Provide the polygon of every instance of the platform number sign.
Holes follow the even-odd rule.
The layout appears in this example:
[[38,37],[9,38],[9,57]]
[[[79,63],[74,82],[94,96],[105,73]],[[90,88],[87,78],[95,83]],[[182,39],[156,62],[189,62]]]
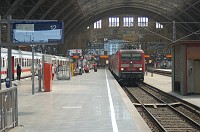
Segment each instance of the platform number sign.
[[51,30],[55,30],[56,29],[56,25],[50,25],[51,29]]
[[12,42],[15,44],[31,44],[29,45],[36,44],[50,44],[55,43],[59,44],[63,43],[64,38],[63,35],[64,34],[63,31],[63,22],[53,21],[49,21],[51,22],[17,22],[13,23]]

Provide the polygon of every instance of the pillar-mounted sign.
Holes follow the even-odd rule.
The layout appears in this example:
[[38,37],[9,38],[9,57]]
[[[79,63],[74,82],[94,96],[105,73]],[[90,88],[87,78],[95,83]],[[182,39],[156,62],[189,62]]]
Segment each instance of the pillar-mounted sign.
[[64,39],[63,34],[64,29],[63,31],[64,25],[63,27],[63,22],[59,21],[46,21],[42,22],[34,21],[36,22],[26,21],[28,22],[24,21],[20,22],[21,21],[17,21],[12,23],[13,25],[13,33],[11,39],[12,39],[11,42],[16,45],[24,45],[43,44],[48,44],[46,45],[53,44],[59,44],[63,43]]

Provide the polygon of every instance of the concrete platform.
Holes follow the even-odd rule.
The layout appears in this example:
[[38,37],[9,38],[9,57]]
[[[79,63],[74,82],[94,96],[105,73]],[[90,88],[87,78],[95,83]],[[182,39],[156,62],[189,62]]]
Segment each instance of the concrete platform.
[[37,79],[35,79],[35,93],[36,94],[32,95],[32,84],[30,78],[26,79],[22,79],[20,82],[16,82],[18,86],[19,104],[19,126],[10,130],[10,132],[67,132],[120,132],[150,132],[150,130],[129,99],[108,70],[106,69],[98,69],[97,73],[91,70],[90,73],[87,73],[73,77],[69,80],[53,80],[53,87],[51,92],[37,92],[38,87],[37,84]]
[[154,73],[152,78],[151,73],[147,73],[147,75],[145,75],[145,77],[144,82],[155,87],[160,89],[161,90],[171,94],[175,96],[191,103],[199,107],[200,107],[200,95],[195,95],[183,96],[177,93],[173,92],[172,91],[172,78],[170,77],[160,75],[156,74],[155,75]]

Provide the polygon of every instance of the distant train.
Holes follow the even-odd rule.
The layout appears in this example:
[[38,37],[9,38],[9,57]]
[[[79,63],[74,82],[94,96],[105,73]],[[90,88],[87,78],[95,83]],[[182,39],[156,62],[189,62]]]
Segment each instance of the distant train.
[[[13,76],[12,78],[16,79],[17,75],[16,74],[16,70],[17,64],[20,64],[22,69],[21,77],[26,77],[31,76],[32,58],[32,52],[26,51],[16,50],[12,49],[12,72],[13,70],[12,76]],[[1,79],[5,79],[7,76],[8,60],[7,62],[8,56],[8,50],[5,48],[1,48]],[[59,64],[66,65],[67,61],[67,59],[66,57],[51,55],[47,55],[50,56],[51,56],[52,62],[54,64],[58,66]],[[45,54],[38,53],[34,53],[34,60],[35,68],[39,61],[40,60],[42,60],[42,56]],[[36,71],[36,68],[35,69]]]
[[145,59],[143,50],[133,49],[122,49],[118,51],[117,50],[116,54],[110,57],[109,66],[110,71],[111,71],[118,80],[119,81],[123,83],[123,84],[130,85],[138,84],[138,83],[143,81],[144,80],[145,68]]

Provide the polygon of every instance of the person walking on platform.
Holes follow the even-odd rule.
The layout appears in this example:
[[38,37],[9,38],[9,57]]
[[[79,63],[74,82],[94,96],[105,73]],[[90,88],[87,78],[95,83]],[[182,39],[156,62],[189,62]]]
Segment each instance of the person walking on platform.
[[62,67],[63,69],[62,64],[61,62],[57,67],[56,70],[57,74],[59,71],[62,71]]
[[20,80],[21,76],[21,68],[20,64],[17,64],[17,80],[21,81]]

